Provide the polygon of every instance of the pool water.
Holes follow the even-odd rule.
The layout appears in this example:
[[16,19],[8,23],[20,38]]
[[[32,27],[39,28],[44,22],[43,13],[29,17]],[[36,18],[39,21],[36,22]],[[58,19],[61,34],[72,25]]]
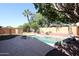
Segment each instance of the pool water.
[[32,36],[32,37],[37,39],[47,44],[55,44],[56,43],[58,38],[53,37],[49,37],[45,36],[44,37],[36,36]]

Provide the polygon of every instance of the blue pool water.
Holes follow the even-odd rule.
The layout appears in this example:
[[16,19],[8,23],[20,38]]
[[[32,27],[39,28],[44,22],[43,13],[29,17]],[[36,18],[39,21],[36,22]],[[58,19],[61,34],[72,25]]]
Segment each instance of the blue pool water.
[[37,39],[47,44],[54,44],[58,41],[56,40],[54,39],[58,39],[57,38],[44,36],[45,37],[36,36],[32,36],[32,37]]

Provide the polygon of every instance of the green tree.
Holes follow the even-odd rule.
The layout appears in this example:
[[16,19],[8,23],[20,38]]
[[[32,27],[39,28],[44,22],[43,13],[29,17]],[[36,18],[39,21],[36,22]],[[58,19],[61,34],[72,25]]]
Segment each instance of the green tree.
[[40,27],[44,27],[46,23],[46,21],[44,17],[45,16],[41,16],[43,15],[39,13],[36,13],[32,21],[30,22],[36,22]]
[[[60,12],[55,9],[54,6],[52,3],[34,3],[35,8],[38,10],[37,12],[41,13],[43,16],[45,16],[45,18],[47,18],[48,19],[48,24],[50,25],[51,24],[57,20],[57,21],[66,22],[66,19],[67,17],[65,17],[64,13]],[[64,19],[65,19],[65,20]],[[63,20],[64,20],[64,21]]]
[[68,21],[68,22],[73,23],[79,22],[79,3],[57,3],[53,4],[56,10],[63,13],[69,18]]
[[[71,25],[73,23],[79,22],[79,3],[34,3],[35,8],[39,11],[37,12],[39,12],[46,17],[47,17],[49,23],[53,22],[54,21],[60,21],[65,23],[69,23]],[[69,27],[71,27],[70,25]]]
[[27,19],[29,23],[30,24],[31,24],[30,21],[30,15],[32,15],[31,10],[30,12],[28,8],[27,10],[24,10],[23,14],[26,18],[27,16]]
[[24,32],[29,32],[30,30],[30,25],[28,23],[24,23],[22,26]]
[[31,28],[35,30],[33,31],[36,32],[39,30],[39,24],[38,26],[37,22],[32,22],[31,24]]
[[44,17],[41,15],[43,14],[37,13],[35,14],[34,15],[34,16],[31,21],[31,28],[35,31],[33,32],[37,32],[39,29],[39,27],[42,27],[44,23],[43,24],[44,20]]
[[34,32],[38,31],[39,29],[39,27],[44,27],[46,23],[46,21],[43,15],[42,17],[42,14],[38,13],[37,13],[35,14],[33,14],[33,18],[30,18],[30,25],[29,23],[25,23],[25,24],[19,26],[19,28],[23,28],[25,30],[23,31],[28,31],[32,29],[34,30]]

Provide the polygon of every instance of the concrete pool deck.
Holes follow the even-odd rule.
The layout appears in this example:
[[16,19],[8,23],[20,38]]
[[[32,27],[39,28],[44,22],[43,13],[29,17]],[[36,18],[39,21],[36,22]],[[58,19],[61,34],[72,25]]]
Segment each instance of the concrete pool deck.
[[25,32],[21,35],[32,36],[36,36],[45,37],[43,36],[52,37],[59,38],[61,39],[57,41],[65,40],[64,39],[69,37],[69,34],[55,34],[55,33],[51,35],[47,35],[43,33],[44,34],[40,34],[31,32],[29,33],[30,32],[27,33]]
[[0,41],[0,56],[42,56],[46,55],[49,51],[54,49],[54,48],[38,40],[30,38],[31,37],[27,37],[26,39],[21,36],[17,36],[17,37],[11,39]]

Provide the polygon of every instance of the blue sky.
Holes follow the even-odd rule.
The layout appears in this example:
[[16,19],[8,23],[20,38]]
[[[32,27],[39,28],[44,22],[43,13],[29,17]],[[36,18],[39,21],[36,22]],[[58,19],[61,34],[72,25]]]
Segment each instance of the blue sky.
[[37,12],[36,11],[33,4],[29,3],[16,3],[18,4],[14,3],[10,3],[2,4],[4,3],[1,4],[0,2],[0,26],[11,26],[16,27],[20,25],[22,25],[22,24],[27,22],[27,18],[24,17],[23,14],[22,14],[25,9],[28,9],[33,13]]

